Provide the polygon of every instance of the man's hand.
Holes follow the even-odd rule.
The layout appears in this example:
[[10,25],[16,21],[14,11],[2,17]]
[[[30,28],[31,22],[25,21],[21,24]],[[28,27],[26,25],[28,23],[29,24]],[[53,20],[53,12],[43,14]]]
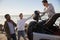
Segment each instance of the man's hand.
[[34,14],[31,15],[34,16]]

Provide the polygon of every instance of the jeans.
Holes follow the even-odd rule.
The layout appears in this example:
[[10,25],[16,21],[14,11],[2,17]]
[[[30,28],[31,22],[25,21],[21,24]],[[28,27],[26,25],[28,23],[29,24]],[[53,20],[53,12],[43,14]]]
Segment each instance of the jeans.
[[11,34],[11,38],[9,38],[7,36],[7,40],[11,40],[12,37],[13,40],[18,40],[16,38],[16,34],[14,33],[15,34]]
[[25,40],[26,40],[25,33],[25,31],[18,31],[18,40],[20,40],[21,35],[24,39]]

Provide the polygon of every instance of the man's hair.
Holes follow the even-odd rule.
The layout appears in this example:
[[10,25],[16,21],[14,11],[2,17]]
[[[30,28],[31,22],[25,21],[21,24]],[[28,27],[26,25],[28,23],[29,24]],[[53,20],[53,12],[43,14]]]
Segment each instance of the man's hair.
[[18,15],[21,16],[23,14],[21,13]]
[[11,15],[8,14],[7,15],[6,13],[5,18],[8,18],[6,17]]
[[33,12],[37,15],[39,15],[40,12],[37,10]]
[[44,3],[48,3],[48,1],[46,0],[41,1]]

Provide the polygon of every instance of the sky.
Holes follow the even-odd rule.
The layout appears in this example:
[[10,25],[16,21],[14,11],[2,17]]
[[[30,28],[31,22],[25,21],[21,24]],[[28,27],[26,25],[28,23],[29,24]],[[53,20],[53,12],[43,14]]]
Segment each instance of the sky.
[[[19,15],[19,13],[23,13],[25,15],[29,15],[33,14],[35,10],[43,11],[44,7],[42,3],[42,0],[0,0],[0,15],[10,14],[11,15]],[[48,0],[49,3],[52,3],[55,9],[56,13],[60,13],[60,0]]]

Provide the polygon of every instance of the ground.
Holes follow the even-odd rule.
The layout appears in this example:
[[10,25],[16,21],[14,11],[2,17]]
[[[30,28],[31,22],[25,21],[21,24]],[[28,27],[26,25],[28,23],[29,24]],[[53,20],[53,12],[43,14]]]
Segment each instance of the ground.
[[[0,34],[0,40],[7,40],[5,34]],[[22,36],[21,39],[22,40],[23,40]],[[28,40],[28,39],[27,38],[27,40]]]
[[4,34],[0,34],[0,40],[6,40],[6,36]]

